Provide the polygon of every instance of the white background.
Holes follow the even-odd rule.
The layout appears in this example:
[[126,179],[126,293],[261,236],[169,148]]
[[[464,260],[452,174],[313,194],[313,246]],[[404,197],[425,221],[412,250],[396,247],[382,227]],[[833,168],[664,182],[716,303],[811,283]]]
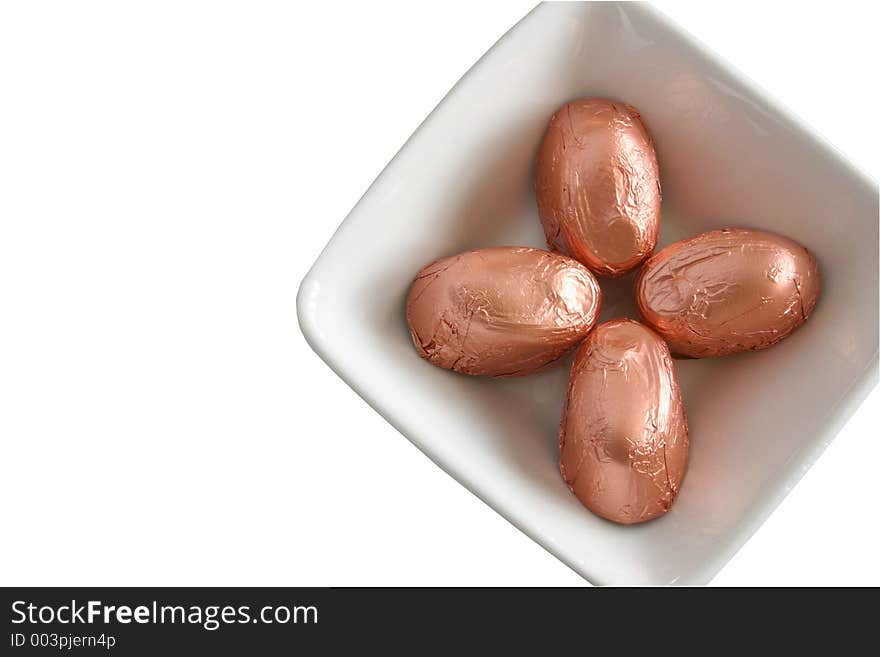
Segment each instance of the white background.
[[[438,469],[358,398],[309,350],[297,327],[294,302],[298,284],[334,230],[388,160],[466,69],[532,6],[528,1],[471,3],[271,3],[267,2],[3,3],[0,10],[0,585],[583,585],[583,581]],[[662,2],[659,7],[780,99],[876,179],[880,173],[877,136],[876,17],[868,4]],[[876,389],[816,465],[770,519],[713,582],[720,585],[880,584],[877,465],[880,461],[880,397]]]

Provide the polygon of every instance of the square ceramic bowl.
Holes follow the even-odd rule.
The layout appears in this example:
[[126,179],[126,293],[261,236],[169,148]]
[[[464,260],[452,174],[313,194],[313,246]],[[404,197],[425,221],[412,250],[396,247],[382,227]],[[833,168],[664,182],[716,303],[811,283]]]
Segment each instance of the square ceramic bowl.
[[[636,4],[540,4],[486,53],[446,96],[375,181],[332,238],[302,284],[298,297],[299,321],[309,344],[340,377],[431,459],[499,513],[587,579],[596,584],[698,584],[708,582],[768,516],[812,464],[878,379],[878,198],[876,185],[766,96],[650,7]],[[544,246],[532,188],[533,160],[549,117],[565,100],[603,95],[636,105],[656,140],[664,193],[659,247],[686,236],[729,225],[765,228],[790,236],[808,247],[820,261],[823,289],[814,315],[797,333],[770,350],[718,359],[676,361],[676,368],[690,420],[691,453],[688,473],[675,506],[661,519],[638,526],[618,526],[590,514],[567,489],[557,469],[557,435],[567,376],[566,366],[529,378],[499,380],[469,377],[434,368],[416,355],[404,319],[404,296],[417,270],[431,260],[465,250],[494,245]],[[631,277],[603,284],[603,319],[634,315]]]

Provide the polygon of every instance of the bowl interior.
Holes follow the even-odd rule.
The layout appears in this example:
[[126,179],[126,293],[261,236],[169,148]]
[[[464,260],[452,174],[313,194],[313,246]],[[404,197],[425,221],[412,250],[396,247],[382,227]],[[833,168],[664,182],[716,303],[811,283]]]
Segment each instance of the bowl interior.
[[[511,521],[590,580],[599,583],[701,583],[709,579],[761,523],[830,440],[876,379],[878,332],[878,212],[876,187],[800,126],[652,10],[639,5],[590,3],[540,5],[488,52],[442,102],[381,175],[341,227],[303,284],[299,299],[301,324],[310,343],[351,386],[435,461]],[[532,191],[533,159],[551,113],[567,99],[600,95],[625,101],[638,108],[654,138],[660,163],[663,197],[660,245],[706,230],[728,226],[756,227],[779,232],[804,244],[817,256],[824,286],[812,318],[791,337],[770,350],[718,359],[675,361],[692,431],[689,469],[676,504],[664,518],[640,526],[621,527],[592,516],[569,492],[556,469],[557,434],[569,363],[534,377],[503,380],[471,378],[436,369],[418,358],[410,342],[403,311],[404,296],[417,269],[433,259],[469,249],[506,244],[545,247]],[[619,316],[635,317],[632,276],[603,283],[603,320]]]

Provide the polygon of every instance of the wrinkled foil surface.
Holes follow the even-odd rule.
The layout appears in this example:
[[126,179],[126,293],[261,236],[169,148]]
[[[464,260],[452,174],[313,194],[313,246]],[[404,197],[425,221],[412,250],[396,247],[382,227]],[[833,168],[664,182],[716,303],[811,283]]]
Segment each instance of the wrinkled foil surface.
[[627,104],[604,99],[585,99],[571,102],[559,109],[552,117],[537,157],[535,187],[537,203],[547,242],[551,249],[571,256],[586,264],[597,276],[620,277],[650,256],[656,244],[659,224],[661,195],[658,165],[652,139],[636,110]]
[[599,516],[623,524],[639,523],[658,517],[669,509],[679,490],[686,471],[689,441],[686,415],[669,350],[663,340],[647,327],[627,318],[602,323],[592,332],[578,350],[572,368],[560,431],[559,457],[562,476],[572,491],[586,507]]
[[497,247],[477,250],[442,259],[428,265],[419,272],[409,291],[406,303],[406,315],[415,348],[420,356],[437,366],[470,375],[515,376],[528,374],[559,358],[579,343],[593,327],[598,317],[601,293],[597,281],[588,269],[573,259],[538,249],[518,247]]
[[790,239],[771,233],[747,229],[726,229],[709,232],[669,245],[649,259],[640,273],[636,286],[638,308],[645,321],[666,339],[674,354],[698,358],[766,348],[788,336],[809,317],[817,301],[820,285],[816,260],[805,248]]

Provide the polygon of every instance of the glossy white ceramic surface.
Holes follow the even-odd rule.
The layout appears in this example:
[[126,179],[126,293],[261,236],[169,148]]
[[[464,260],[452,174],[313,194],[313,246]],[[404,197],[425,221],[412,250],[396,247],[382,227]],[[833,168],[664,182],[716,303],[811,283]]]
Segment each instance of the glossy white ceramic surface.
[[[312,347],[350,386],[427,455],[480,498],[587,579],[598,584],[695,584],[708,582],[787,494],[878,380],[878,200],[876,184],[851,167],[833,149],[650,7],[636,4],[541,4],[514,27],[465,75],[394,158],[347,217],[302,283],[297,301],[301,328]],[[428,261],[468,249],[502,244],[544,245],[532,190],[533,160],[549,116],[563,101],[584,96],[608,96],[638,107],[656,141],[664,193],[659,247],[697,232],[734,225],[778,231],[806,245],[818,258],[824,289],[812,318],[791,337],[770,350],[718,359],[676,361],[691,430],[691,462],[678,499],[669,514],[645,525],[621,527],[590,514],[567,489],[556,466],[557,434],[568,366],[523,379],[495,380],[462,376],[430,366],[413,349],[404,319],[404,296],[415,273]],[[634,315],[631,276],[603,283],[603,319]]]

